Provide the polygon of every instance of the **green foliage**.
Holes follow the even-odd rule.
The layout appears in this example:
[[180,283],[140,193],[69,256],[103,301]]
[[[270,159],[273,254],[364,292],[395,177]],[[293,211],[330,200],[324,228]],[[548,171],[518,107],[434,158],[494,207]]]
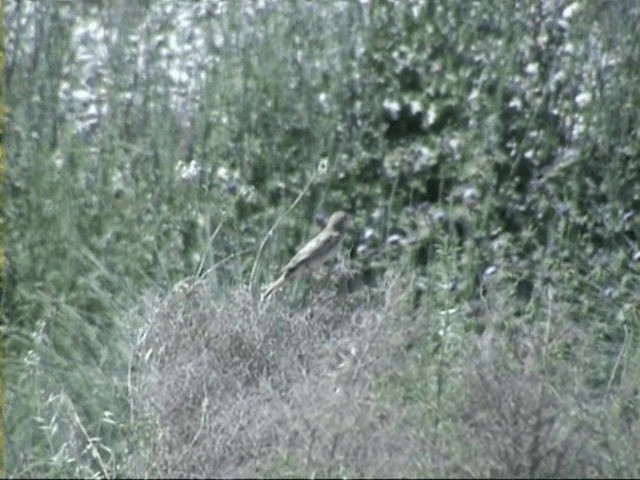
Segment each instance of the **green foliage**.
[[[227,2],[224,6],[17,2],[4,9],[6,123],[2,135],[8,159],[5,185],[6,261],[2,298],[4,307],[7,471],[12,476],[127,476],[129,446],[144,450],[160,420],[133,409],[129,367],[143,320],[134,315],[146,291],[166,291],[182,279],[211,272],[217,293],[235,291],[252,280],[265,281],[308,235],[313,215],[342,208],[355,213],[355,231],[348,240],[355,277],[352,295],[367,304],[388,286],[389,276],[403,273],[401,302],[384,312],[400,337],[412,340],[386,346],[395,350],[394,372],[375,371],[377,395],[402,412],[425,448],[422,474],[492,476],[637,475],[638,381],[640,194],[640,74],[639,9],[635,2],[574,1],[375,1],[367,2]],[[366,473],[338,456],[323,470],[284,449],[266,472],[278,475]],[[545,418],[554,447],[544,451],[534,433],[517,434],[495,419],[511,419],[519,429]],[[196,87],[175,73],[176,44],[192,48],[183,57],[206,57],[202,71],[192,64],[187,77],[199,79]],[[255,272],[256,253],[267,231],[304,189],[305,194],[268,238]],[[105,28],[99,49],[77,32]],[[173,36],[186,10],[189,34]],[[573,435],[582,450],[562,449]],[[518,416],[509,410],[509,401],[523,408]],[[79,100],[97,107],[88,114]],[[425,327],[417,333],[410,320]]]

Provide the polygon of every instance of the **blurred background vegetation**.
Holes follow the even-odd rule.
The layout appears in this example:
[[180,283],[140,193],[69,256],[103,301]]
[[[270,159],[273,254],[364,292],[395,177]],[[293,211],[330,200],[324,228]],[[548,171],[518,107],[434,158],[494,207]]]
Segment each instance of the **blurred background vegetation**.
[[[148,364],[138,360],[149,319],[198,318],[185,298],[171,300],[175,286],[215,273],[215,292],[202,302],[229,320],[253,297],[242,289],[262,285],[310,234],[313,219],[341,208],[352,212],[356,223],[347,242],[351,300],[332,296],[338,318],[343,308],[372,314],[390,291],[401,300],[385,306],[385,320],[403,340],[384,346],[393,368],[375,370],[368,390],[388,411],[403,412],[397,423],[415,449],[389,474],[423,476],[640,476],[640,81],[640,4],[635,0],[494,0],[161,2],[28,2],[13,0],[4,4],[3,20],[5,128],[1,133],[8,161],[4,180],[5,276],[2,290],[5,385],[5,469],[10,477],[256,474],[198,457],[184,469],[148,460],[162,448],[160,410],[133,408]],[[283,443],[272,447],[278,454],[258,475],[355,476],[382,474],[359,462],[355,444],[371,438],[352,436],[352,457],[323,456],[314,463]],[[308,320],[299,294],[269,318]],[[181,329],[167,330],[147,352],[176,348]],[[173,305],[154,317],[149,296]],[[259,257],[258,249],[275,220],[283,218]],[[257,307],[236,322],[266,313]],[[286,343],[274,336],[273,355]],[[399,291],[389,279],[405,279]]]

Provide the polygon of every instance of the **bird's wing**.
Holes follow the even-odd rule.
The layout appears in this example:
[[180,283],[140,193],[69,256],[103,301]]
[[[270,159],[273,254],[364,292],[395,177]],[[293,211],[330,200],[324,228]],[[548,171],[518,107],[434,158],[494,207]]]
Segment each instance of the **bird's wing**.
[[292,274],[297,270],[302,267],[310,266],[312,264],[320,263],[327,259],[333,252],[336,246],[340,243],[342,236],[339,232],[333,231],[323,231],[302,247],[287,264],[281,271],[288,276]]

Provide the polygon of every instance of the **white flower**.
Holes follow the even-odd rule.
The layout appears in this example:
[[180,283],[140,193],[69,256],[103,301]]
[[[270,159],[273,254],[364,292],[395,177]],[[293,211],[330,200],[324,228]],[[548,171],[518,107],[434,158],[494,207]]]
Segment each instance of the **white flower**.
[[318,174],[322,176],[326,174],[328,170],[329,165],[329,161],[325,158],[326,159],[321,159],[317,167]]
[[578,2],[574,2],[563,9],[562,14],[562,18],[566,20],[570,19],[577,13],[580,8],[580,6]]
[[525,68],[525,73],[531,76],[534,76],[538,74],[539,70],[539,65],[536,63],[529,63]]
[[577,105],[579,108],[583,108],[590,104],[592,100],[592,94],[589,92],[582,92],[575,97],[575,101]]
[[187,165],[181,160],[176,164],[175,169],[178,175],[178,177],[183,183],[188,184],[192,184],[197,182],[202,172],[202,168],[197,161],[193,160]]

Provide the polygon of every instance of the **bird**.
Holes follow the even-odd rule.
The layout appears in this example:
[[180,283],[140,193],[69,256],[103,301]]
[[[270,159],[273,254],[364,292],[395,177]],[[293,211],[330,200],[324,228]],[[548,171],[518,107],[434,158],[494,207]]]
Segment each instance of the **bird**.
[[267,286],[262,296],[262,300],[265,300],[286,281],[297,278],[309,272],[337,255],[341,248],[342,242],[346,232],[350,225],[351,217],[349,214],[343,211],[337,211],[330,216],[324,229],[303,246],[280,271],[280,276],[273,282]]

